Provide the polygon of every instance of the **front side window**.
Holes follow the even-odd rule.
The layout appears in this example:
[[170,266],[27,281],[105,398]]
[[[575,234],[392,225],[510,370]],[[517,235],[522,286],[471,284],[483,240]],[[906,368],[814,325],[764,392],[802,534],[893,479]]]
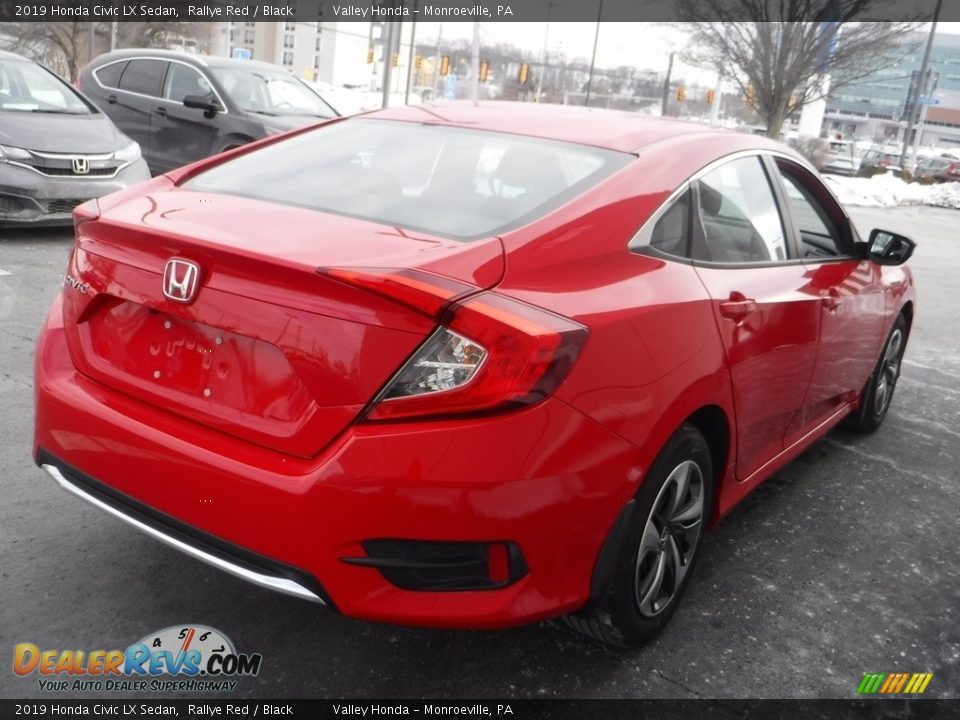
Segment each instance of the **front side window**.
[[790,172],[785,172],[781,165],[780,173],[791,214],[799,232],[801,253],[804,258],[829,257],[843,256],[843,240],[837,223],[825,206],[805,184]]
[[314,92],[301,81],[287,72],[258,67],[232,67],[210,68],[213,74],[236,105],[245,111],[268,116],[310,116],[324,118],[336,117],[336,113]]
[[90,114],[92,110],[77,94],[73,89],[48,70],[28,61],[12,60],[0,61],[0,111],[9,112],[23,112],[61,114]]
[[730,161],[704,175],[698,182],[699,212],[702,234],[694,233],[692,255],[695,260],[725,263],[749,263],[782,261],[788,258],[786,238],[782,219],[769,182],[759,157],[753,156]]
[[488,237],[542,216],[627,164],[633,155],[576,144],[545,141],[522,136],[415,123],[356,118],[320,128],[223,163],[184,183],[186,188],[244,196],[350,216],[460,240]]
[[213,90],[206,78],[193,68],[177,63],[171,63],[165,79],[163,97],[166,99],[182,103],[185,96],[190,95],[198,95],[210,99],[214,98]]

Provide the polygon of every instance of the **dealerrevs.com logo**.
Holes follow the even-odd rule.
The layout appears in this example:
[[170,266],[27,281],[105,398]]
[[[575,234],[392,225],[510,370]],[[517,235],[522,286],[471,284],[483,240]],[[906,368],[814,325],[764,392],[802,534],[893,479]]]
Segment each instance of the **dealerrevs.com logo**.
[[257,676],[263,657],[258,653],[238,653],[230,639],[216,629],[200,625],[170,626],[150,635],[124,649],[103,650],[43,649],[30,642],[18,643],[14,649],[13,671],[20,677],[37,676],[38,688],[43,691],[235,691],[241,676]]

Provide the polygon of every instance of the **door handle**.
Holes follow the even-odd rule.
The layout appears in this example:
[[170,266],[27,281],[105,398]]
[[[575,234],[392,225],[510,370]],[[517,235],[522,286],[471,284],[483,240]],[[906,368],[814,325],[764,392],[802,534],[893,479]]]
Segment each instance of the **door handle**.
[[155,112],[162,117],[166,117],[168,113],[167,109],[164,107],[160,107],[156,108]]
[[107,102],[110,104],[115,104],[118,100],[116,95],[109,95],[107,98]]
[[840,303],[841,293],[835,288],[830,288],[821,295],[823,307],[829,311],[835,311]]
[[722,316],[738,321],[753,312],[757,309],[757,304],[754,299],[748,298],[739,292],[735,291],[730,294],[729,299],[724,301],[719,304],[719,309]]

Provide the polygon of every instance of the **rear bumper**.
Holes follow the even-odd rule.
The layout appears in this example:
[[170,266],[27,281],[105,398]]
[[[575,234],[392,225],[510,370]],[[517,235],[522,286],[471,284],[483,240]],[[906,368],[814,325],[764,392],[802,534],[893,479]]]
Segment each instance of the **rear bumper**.
[[107,178],[49,177],[25,168],[0,162],[0,225],[51,225],[72,223],[72,208],[87,200],[100,197],[126,188],[151,178],[146,163],[140,159],[123,168],[113,177]]
[[[38,342],[36,357],[36,460],[55,467],[67,481],[124,515],[160,522],[161,531],[201,550],[263,576],[258,584],[268,586],[278,578],[290,580],[347,615],[382,621],[448,627],[504,627],[574,610],[589,600],[592,571],[605,538],[624,503],[634,494],[646,463],[634,447],[559,400],[551,399],[521,412],[468,420],[353,426],[314,459],[292,457],[221,434],[140,403],[81,376],[72,365],[64,337],[58,299]],[[381,539],[447,542],[504,542],[520,548],[526,565],[524,574],[505,586],[487,590],[429,591],[403,589],[390,582],[378,568],[343,561],[365,556],[364,542]],[[242,576],[241,572],[200,556],[205,561]]]

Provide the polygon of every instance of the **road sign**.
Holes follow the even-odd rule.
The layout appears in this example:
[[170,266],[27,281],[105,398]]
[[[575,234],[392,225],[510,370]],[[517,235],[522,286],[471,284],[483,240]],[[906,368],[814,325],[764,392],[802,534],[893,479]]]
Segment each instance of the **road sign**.
[[235,59],[246,60],[250,60],[252,56],[252,51],[248,48],[234,48],[232,52],[232,58]]
[[940,104],[940,100],[936,98],[930,97],[922,97],[918,99],[918,103],[921,104],[932,105],[936,105]]

